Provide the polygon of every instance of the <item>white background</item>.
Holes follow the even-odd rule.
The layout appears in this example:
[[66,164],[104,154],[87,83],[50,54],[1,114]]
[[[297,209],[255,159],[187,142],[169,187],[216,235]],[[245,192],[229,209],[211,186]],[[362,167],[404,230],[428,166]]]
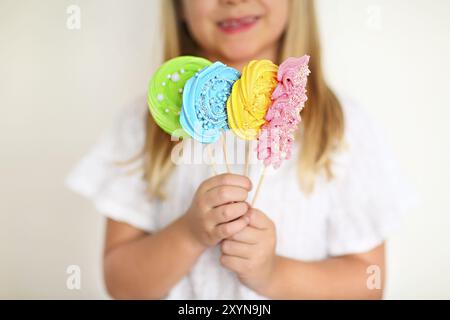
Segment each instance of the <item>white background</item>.
[[[101,276],[101,252],[103,233],[103,221],[88,202],[64,188],[64,178],[70,169],[110,123],[117,110],[143,95],[159,54],[159,46],[155,10],[157,1],[145,0],[45,0],[0,0],[0,234],[0,298],[106,298]],[[445,0],[320,0],[319,11],[328,80],[338,91],[359,100],[385,129],[407,175],[420,196],[420,205],[410,213],[403,227],[389,242],[388,254],[389,270],[386,298],[450,298],[450,228],[449,181],[450,98],[448,94],[450,79],[450,2]],[[67,290],[66,285],[66,268],[73,264],[81,266],[81,290]],[[71,3],[81,7],[81,30],[68,30],[66,26],[67,8]]]

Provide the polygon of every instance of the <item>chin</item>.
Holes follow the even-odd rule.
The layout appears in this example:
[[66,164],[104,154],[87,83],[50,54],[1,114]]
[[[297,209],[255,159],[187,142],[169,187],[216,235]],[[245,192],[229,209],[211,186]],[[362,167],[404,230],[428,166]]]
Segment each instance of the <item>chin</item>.
[[257,46],[253,46],[250,44],[245,44],[242,43],[238,44],[231,44],[224,47],[220,50],[221,54],[226,60],[231,61],[249,61],[255,58],[261,50]]

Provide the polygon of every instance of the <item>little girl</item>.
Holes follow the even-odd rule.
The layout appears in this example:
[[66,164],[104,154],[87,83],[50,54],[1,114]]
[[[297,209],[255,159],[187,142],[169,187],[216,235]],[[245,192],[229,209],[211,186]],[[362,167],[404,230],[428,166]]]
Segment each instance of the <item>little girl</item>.
[[173,148],[182,142],[175,142],[156,125],[149,113],[145,99],[123,112],[112,129],[84,158],[69,176],[68,185],[74,190],[92,199],[97,209],[107,217],[104,258],[104,276],[108,293],[115,298],[182,299],[300,299],[381,298],[383,292],[385,257],[384,241],[387,235],[397,224],[410,199],[391,154],[387,149],[378,129],[357,105],[334,94],[324,81],[318,31],[313,0],[162,0],[164,60],[183,55],[201,56],[213,61],[220,61],[240,70],[252,59],[268,59],[278,64],[289,56],[311,55],[308,98],[292,157],[273,173],[266,177],[254,208],[248,202],[253,196],[262,165],[258,162],[251,165],[248,176],[241,175],[243,164],[231,164],[231,172],[211,176],[211,168],[206,164],[174,164],[171,158]]

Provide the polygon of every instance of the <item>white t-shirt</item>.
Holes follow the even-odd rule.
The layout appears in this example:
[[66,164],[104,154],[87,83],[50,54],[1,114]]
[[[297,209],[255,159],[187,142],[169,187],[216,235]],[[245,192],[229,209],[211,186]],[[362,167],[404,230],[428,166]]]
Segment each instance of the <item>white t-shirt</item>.
[[[354,102],[342,100],[345,118],[345,133],[346,149],[335,156],[333,169],[335,177],[330,183],[320,176],[316,182],[314,192],[308,196],[302,193],[298,183],[295,163],[300,147],[295,147],[292,158],[275,171],[270,171],[264,179],[256,205],[274,221],[276,227],[277,241],[276,253],[280,255],[305,261],[321,260],[331,256],[365,252],[382,243],[390,232],[399,224],[401,216],[413,202],[415,196],[401,177],[397,163],[387,147],[380,130]],[[204,164],[181,164],[176,166],[166,185],[166,190],[170,190],[166,201],[150,200],[146,192],[146,185],[139,170],[132,170],[141,167],[141,159],[129,166],[118,166],[114,162],[128,159],[139,152],[145,138],[145,124],[148,113],[146,102],[144,98],[140,103],[124,109],[113,126],[77,165],[68,177],[67,184],[71,189],[91,199],[99,212],[110,218],[127,223],[148,232],[155,232],[165,227],[187,210],[196,189],[201,182],[211,176],[211,166]],[[190,271],[170,292],[166,299],[265,299],[239,282],[235,274],[220,265],[220,250],[217,245],[205,251]],[[250,177],[256,186],[263,165],[257,161],[250,165]],[[217,171],[226,172],[226,167],[220,163],[223,155],[216,152]],[[231,165],[231,172],[243,173],[243,164]],[[227,132],[227,142],[234,139],[232,132]],[[249,202],[253,197],[253,190],[249,197]]]

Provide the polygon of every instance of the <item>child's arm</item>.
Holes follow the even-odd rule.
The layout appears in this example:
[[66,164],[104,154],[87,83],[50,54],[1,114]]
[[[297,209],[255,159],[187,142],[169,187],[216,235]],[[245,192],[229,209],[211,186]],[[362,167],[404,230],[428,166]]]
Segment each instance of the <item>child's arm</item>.
[[[384,245],[381,245],[367,253],[338,257],[316,262],[304,262],[283,257],[277,256],[272,280],[265,293],[266,295],[275,299],[381,299],[383,295],[384,279]],[[379,278],[381,283],[379,288],[369,288],[368,283],[369,276],[377,276],[367,273],[367,268],[372,265],[378,266],[380,273]],[[370,285],[374,284],[370,281]]]
[[111,296],[115,298],[135,298],[160,299],[167,295],[170,290],[183,276],[187,274],[203,251],[209,246],[215,245],[223,239],[241,230],[248,225],[249,219],[245,214],[248,210],[248,205],[244,202],[251,187],[251,182],[247,177],[229,174],[225,174],[214,177],[203,182],[198,189],[193,199],[190,209],[182,216],[167,227],[156,233],[151,235],[124,223],[108,220],[106,235],[104,266],[105,282]]
[[120,299],[146,298],[151,299],[158,299],[164,297],[168,291],[183,275],[187,273],[199,255],[203,252],[204,248],[188,234],[184,219],[180,218],[163,230],[153,235],[147,233],[123,223],[108,219],[106,233],[106,239],[104,261],[104,278],[109,293],[113,298]]
[[[275,255],[275,248],[276,238],[274,224],[265,214],[256,209],[250,209],[250,225],[228,239],[222,242],[222,254],[221,261],[226,267],[235,272],[243,283],[262,295],[275,299],[382,299],[384,276],[384,244],[366,253],[337,257],[315,262],[305,262]],[[367,284],[369,277],[378,277],[367,273],[367,268],[372,265],[378,266],[374,270],[379,271],[380,288],[369,288]],[[370,280],[369,284],[373,284]]]

